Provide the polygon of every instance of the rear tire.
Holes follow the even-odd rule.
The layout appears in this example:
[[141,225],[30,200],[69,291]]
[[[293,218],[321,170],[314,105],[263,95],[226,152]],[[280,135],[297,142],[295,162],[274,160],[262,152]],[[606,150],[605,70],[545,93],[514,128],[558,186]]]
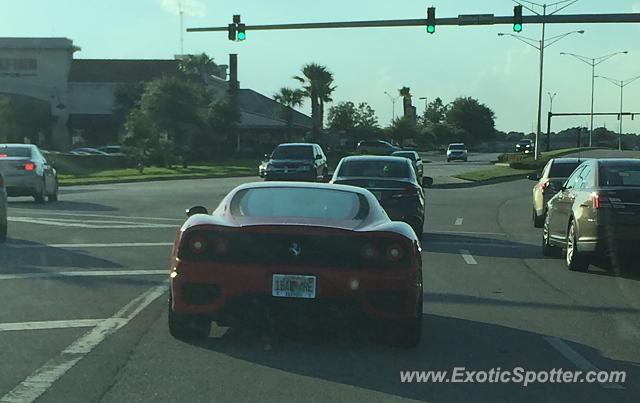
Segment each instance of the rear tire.
[[175,338],[181,340],[201,340],[205,339],[209,336],[211,325],[211,320],[205,316],[199,315],[190,315],[178,314],[172,311],[172,301],[170,297],[169,301],[168,312],[168,324],[170,334]]
[[415,348],[420,344],[422,326],[423,306],[422,294],[419,299],[417,317],[410,322],[400,323],[392,322],[388,324],[393,345],[404,348]]
[[566,261],[567,267],[570,271],[585,272],[588,270],[589,264],[589,259],[584,253],[580,253],[577,248],[577,240],[578,238],[575,223],[572,219],[569,225],[568,233],[567,237],[566,256]]
[[57,178],[56,180],[54,190],[54,191],[52,194],[48,195],[48,201],[51,202],[57,202],[58,200],[58,192],[59,186]]
[[46,192],[46,186],[44,180],[43,181],[40,189],[36,190],[36,192],[33,196],[35,202],[38,203],[43,203],[45,202]]

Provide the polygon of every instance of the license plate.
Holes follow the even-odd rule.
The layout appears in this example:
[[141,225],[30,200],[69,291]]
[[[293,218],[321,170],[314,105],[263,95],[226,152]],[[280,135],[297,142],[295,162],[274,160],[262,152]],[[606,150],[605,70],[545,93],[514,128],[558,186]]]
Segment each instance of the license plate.
[[272,296],[276,297],[293,298],[301,298],[312,299],[316,297],[316,276],[294,275],[274,274],[272,278]]

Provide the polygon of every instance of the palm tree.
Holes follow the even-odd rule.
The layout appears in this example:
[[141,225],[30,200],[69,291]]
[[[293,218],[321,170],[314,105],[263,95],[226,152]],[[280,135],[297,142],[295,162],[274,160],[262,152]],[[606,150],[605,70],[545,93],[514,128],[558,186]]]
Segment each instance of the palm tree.
[[403,116],[410,116],[409,110],[412,106],[412,101],[411,97],[410,88],[408,87],[404,86],[398,90],[399,94],[403,99]]
[[333,74],[324,66],[315,63],[311,63],[302,67],[302,76],[294,76],[293,78],[302,83],[305,96],[310,98],[311,103],[312,123],[312,135],[315,140],[319,137],[319,133],[323,126],[324,102],[331,102],[331,93],[337,88],[333,85]]
[[305,95],[305,91],[298,89],[292,89],[287,87],[283,87],[274,95],[274,99],[280,104],[279,114],[283,117],[287,124],[288,129],[285,137],[285,141],[289,141],[292,135],[292,131],[294,115],[294,108],[299,107],[303,104],[303,99]]
[[214,61],[214,59],[209,57],[206,53],[204,53],[197,55],[188,55],[179,61],[178,69],[188,77],[200,79],[204,85],[208,84],[210,76],[213,75],[218,66]]

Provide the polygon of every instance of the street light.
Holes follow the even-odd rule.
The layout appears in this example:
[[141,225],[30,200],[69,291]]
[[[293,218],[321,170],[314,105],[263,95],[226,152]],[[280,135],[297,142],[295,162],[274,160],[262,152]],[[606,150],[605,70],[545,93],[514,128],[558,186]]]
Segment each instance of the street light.
[[[535,136],[535,146],[534,157],[537,161],[539,157],[539,148],[538,144],[541,133],[542,102],[543,92],[544,51],[545,49],[566,37],[573,34],[584,34],[584,30],[573,31],[545,39],[545,25],[543,22],[542,35],[542,39],[539,41],[535,39],[509,33],[498,33],[498,36],[511,36],[532,47],[538,50],[540,54],[539,85],[538,92],[537,128]],[[545,12],[546,14],[546,5],[544,5]],[[538,45],[535,44],[537,41]]]
[[620,113],[619,120],[620,118],[619,129],[619,150],[622,150],[622,144],[621,140],[622,140],[623,112],[623,91],[624,87],[639,79],[640,79],[640,76],[635,77],[625,80],[616,80],[608,77],[600,76],[594,76],[597,78],[602,78],[612,83],[620,88]]
[[394,96],[390,95],[386,90],[384,93],[385,94],[391,99],[392,103],[392,124],[395,120],[395,104],[397,100],[400,96],[392,97]]
[[562,55],[568,55],[574,57],[579,60],[591,66],[592,67],[591,98],[590,128],[589,143],[590,148],[592,143],[594,112],[594,95],[595,73],[595,67],[605,61],[617,55],[622,54],[628,54],[628,51],[620,51],[607,55],[596,58],[591,58],[571,53],[563,52],[559,53]]
[[552,95],[551,92],[546,93],[548,94],[550,99],[549,116],[547,128],[547,134],[546,151],[549,152],[550,150],[550,120],[553,109],[553,101],[557,93],[554,92]]

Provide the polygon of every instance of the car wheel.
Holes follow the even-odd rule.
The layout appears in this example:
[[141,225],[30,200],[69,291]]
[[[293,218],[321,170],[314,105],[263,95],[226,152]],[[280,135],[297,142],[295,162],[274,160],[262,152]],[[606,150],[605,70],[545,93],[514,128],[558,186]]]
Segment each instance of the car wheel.
[[50,202],[54,202],[58,201],[58,192],[59,186],[57,178],[55,180],[55,185],[54,190],[52,194],[48,195],[48,201]]
[[36,189],[37,194],[36,192],[33,196],[36,203],[43,203],[45,202],[46,192],[46,186],[44,180],[43,181],[40,189]]
[[4,223],[0,223],[0,242],[2,242],[6,241],[8,233],[8,225],[7,221],[2,222]]
[[451,160],[447,158],[447,163],[451,162],[449,161]]
[[545,215],[539,216],[536,213],[535,208],[533,211],[533,216],[532,214],[534,226],[536,228],[542,228],[544,227],[545,219]]
[[584,272],[587,271],[589,264],[588,258],[582,253],[577,250],[577,236],[575,222],[572,220],[569,225],[566,247],[566,263],[569,270],[572,271]]
[[467,158],[464,158],[463,162],[467,162]]
[[543,256],[552,257],[558,257],[560,254],[560,248],[554,246],[550,244],[549,239],[549,224],[548,219],[545,218],[545,221],[543,225],[542,249]]
[[211,326],[211,320],[205,316],[199,315],[190,315],[178,314],[174,312],[171,307],[172,303],[170,297],[169,301],[168,312],[168,324],[170,334],[175,338],[181,340],[199,340],[206,339],[209,334]]

